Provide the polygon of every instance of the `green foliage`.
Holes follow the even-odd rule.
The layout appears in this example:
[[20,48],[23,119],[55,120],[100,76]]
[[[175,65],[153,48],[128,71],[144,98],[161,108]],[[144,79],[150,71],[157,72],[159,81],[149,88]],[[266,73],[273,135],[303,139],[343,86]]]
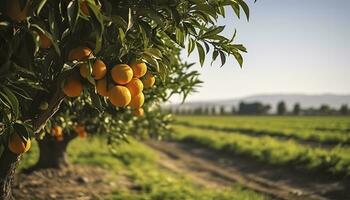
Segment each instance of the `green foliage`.
[[[197,143],[212,149],[223,151],[232,154],[244,155],[250,157],[272,164],[293,166],[294,168],[320,172],[324,172],[339,175],[350,175],[350,147],[338,145],[331,148],[325,148],[308,145],[304,143],[300,143],[296,140],[283,140],[277,137],[273,137],[262,134],[254,136],[237,131],[225,132],[217,130],[213,131],[187,127],[183,126],[176,126],[175,131],[174,138],[181,141],[185,141]],[[244,117],[239,118],[235,117],[234,118],[216,117],[197,117],[197,122],[213,124],[220,127],[219,122],[227,124],[228,120],[232,122],[241,123],[245,121],[245,126],[250,126],[254,128],[259,128],[261,122],[267,120],[271,123],[264,126],[270,126],[274,123],[277,125],[282,122],[287,122],[287,119],[281,119],[268,117],[264,118]],[[319,118],[301,118],[299,128],[302,128],[301,123],[307,124],[312,127],[321,126],[313,122],[328,120],[328,124],[322,124],[322,126],[333,126],[337,124],[348,123],[349,118],[334,118],[332,122],[329,118],[325,119]],[[294,124],[293,121],[299,120],[296,118],[289,118],[289,124]],[[188,117],[180,117],[188,121]],[[192,117],[195,124],[196,120]],[[323,132],[318,134],[322,136]]]
[[[216,25],[218,18],[225,17],[225,9],[231,6],[239,18],[241,8],[249,19],[249,8],[243,0],[221,0],[215,1],[193,0],[168,1],[164,0],[150,1],[143,0],[133,1],[97,0],[55,0],[51,1],[43,0],[36,0],[30,1],[20,0],[21,9],[30,8],[24,21],[14,21],[7,15],[6,4],[13,1],[1,1],[0,6],[0,100],[0,122],[3,127],[0,138],[3,143],[13,126],[18,121],[30,128],[22,135],[33,135],[37,127],[32,127],[35,119],[39,118],[45,112],[44,105],[50,103],[56,91],[60,90],[67,76],[79,76],[78,64],[87,63],[91,69],[91,61],[98,58],[105,62],[109,71],[117,63],[128,63],[133,60],[140,59],[147,63],[148,69],[158,80],[154,89],[146,92],[146,105],[151,107],[156,103],[167,100],[172,94],[179,93],[183,95],[184,99],[201,83],[198,79],[198,72],[191,70],[192,64],[182,63],[179,57],[180,51],[186,47],[190,54],[196,47],[199,54],[199,60],[202,65],[208,52],[213,52],[212,59],[216,60],[219,54],[223,66],[226,61],[226,56],[234,56],[241,66],[243,62],[241,52],[247,52],[242,45],[234,43],[235,33],[230,39],[221,35],[225,27]],[[94,87],[96,82],[90,76],[86,79],[81,79],[84,86],[84,97],[89,106],[96,108],[99,112],[116,113],[124,113],[119,109],[111,107],[105,98],[97,95]],[[93,49],[93,55],[91,59],[84,61],[68,61],[69,50],[79,46],[85,46]],[[48,49],[40,48],[41,37],[47,37],[52,46]],[[71,111],[64,115],[73,115],[78,111],[70,105]]]

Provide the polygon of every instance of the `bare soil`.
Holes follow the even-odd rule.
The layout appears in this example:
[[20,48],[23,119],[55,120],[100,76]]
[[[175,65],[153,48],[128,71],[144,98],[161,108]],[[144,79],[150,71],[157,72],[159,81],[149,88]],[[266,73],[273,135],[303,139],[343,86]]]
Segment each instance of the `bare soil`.
[[31,174],[27,174],[19,173],[15,179],[14,183],[13,192],[15,199],[26,199],[47,200],[55,199],[66,200],[77,200],[104,199],[105,196],[112,193],[113,188],[120,187],[125,184],[129,184],[128,181],[125,177],[121,177],[111,176],[112,173],[105,169],[95,166],[75,165],[68,168],[60,169],[44,169],[32,172]]
[[236,183],[256,191],[266,194],[274,199],[323,200],[329,199],[336,200],[346,200],[350,199],[350,182],[349,178],[344,178],[334,177],[323,174],[316,174],[299,171],[287,166],[276,166],[265,164],[249,158],[245,157],[234,156],[210,150],[204,147],[189,143],[146,141],[148,145],[158,152],[161,157],[158,164],[169,170],[189,176],[193,180],[200,184],[211,187],[226,187]]

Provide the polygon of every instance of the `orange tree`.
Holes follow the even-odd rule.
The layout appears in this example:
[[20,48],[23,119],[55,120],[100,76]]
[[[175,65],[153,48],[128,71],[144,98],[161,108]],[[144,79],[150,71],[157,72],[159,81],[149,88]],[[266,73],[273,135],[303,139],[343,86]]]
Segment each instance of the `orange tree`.
[[[246,52],[242,45],[234,43],[235,33],[230,39],[220,34],[226,27],[216,25],[218,17],[225,17],[225,9],[230,6],[239,18],[242,9],[248,17],[249,13],[248,7],[243,0],[134,0],[130,1],[98,0],[6,0],[0,2],[0,145],[0,199],[7,199],[11,197],[11,181],[20,155],[29,149],[32,137],[38,137],[52,117],[52,123],[68,109],[68,116],[79,112],[79,108],[85,109],[84,105],[89,106],[103,114],[86,116],[98,127],[106,119],[114,120],[118,115],[122,121],[127,119],[119,116],[132,112],[136,115],[143,115],[142,105],[147,112],[155,103],[167,100],[173,93],[182,93],[185,98],[199,82],[197,79],[198,73],[191,70],[191,65],[180,62],[180,50],[186,48],[189,54],[197,49],[200,64],[203,65],[206,55],[211,54],[212,60],[220,58],[223,65],[227,56],[233,55],[242,66],[241,52]],[[55,115],[63,101],[69,108],[64,107]],[[139,88],[141,84],[148,89],[143,91]],[[97,116],[101,117],[100,121],[93,119]],[[149,120],[150,128],[154,120]],[[113,127],[121,127],[116,122]]]

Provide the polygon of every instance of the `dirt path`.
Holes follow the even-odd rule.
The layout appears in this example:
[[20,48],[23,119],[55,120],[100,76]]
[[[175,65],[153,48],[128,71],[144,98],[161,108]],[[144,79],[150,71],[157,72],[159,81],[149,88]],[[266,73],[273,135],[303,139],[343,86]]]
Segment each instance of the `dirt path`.
[[111,177],[111,173],[107,170],[96,166],[74,165],[72,166],[61,170],[53,169],[44,169],[36,171],[30,174],[18,173],[15,179],[13,189],[13,194],[16,199],[26,199],[49,200],[53,199],[68,200],[99,200],[105,199],[105,196],[110,194],[117,186],[121,187],[130,183],[123,177]]
[[214,187],[230,186],[234,183],[238,183],[246,187],[268,195],[275,199],[284,199],[289,200],[293,199],[308,200],[315,200],[336,199],[343,200],[350,199],[350,183],[349,179],[340,181],[334,178],[307,173],[303,173],[286,167],[277,167],[265,164],[246,158],[229,156],[222,153],[211,151],[205,148],[190,144],[170,142],[149,141],[145,143],[158,152],[160,156],[159,163],[162,166],[177,173],[185,174],[199,184]]

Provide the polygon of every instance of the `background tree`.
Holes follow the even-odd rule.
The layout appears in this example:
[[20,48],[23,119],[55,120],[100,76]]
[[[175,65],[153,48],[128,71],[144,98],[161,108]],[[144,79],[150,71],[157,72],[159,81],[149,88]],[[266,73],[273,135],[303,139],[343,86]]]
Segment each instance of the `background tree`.
[[287,111],[285,102],[283,101],[282,101],[278,103],[277,106],[277,114],[280,115],[285,115]]
[[299,103],[296,103],[293,108],[293,114],[296,115],[300,115],[301,114],[301,110],[300,105]]
[[211,115],[217,115],[216,108],[216,106],[212,106],[210,111]]
[[319,109],[319,114],[323,115],[327,115],[331,114],[332,109],[331,109],[329,105],[323,104],[325,105],[321,105]]
[[[11,182],[20,154],[29,149],[32,137],[37,137],[43,133],[50,134],[51,130],[43,131],[58,118],[61,103],[75,101],[83,106],[83,97],[100,113],[107,113],[113,117],[136,111],[141,112],[141,95],[137,94],[131,97],[131,89],[124,85],[130,82],[129,78],[142,79],[142,83],[147,90],[142,91],[143,106],[146,111],[154,105],[167,100],[172,94],[181,93],[185,99],[199,83],[198,72],[191,70],[192,64],[182,63],[179,58],[180,52],[187,45],[189,55],[196,49],[199,56],[199,62],[202,66],[207,53],[211,52],[213,61],[220,55],[222,66],[226,61],[226,57],[232,54],[241,66],[243,62],[241,52],[247,52],[242,45],[234,43],[235,34],[229,39],[220,34],[225,27],[216,25],[218,17],[225,17],[225,7],[231,7],[239,17],[241,8],[248,17],[248,7],[242,0],[226,1],[145,1],[81,0],[6,0],[0,2],[0,121],[2,127],[0,137],[0,199],[11,199]],[[112,138],[121,138],[126,133],[119,132],[117,123],[115,130],[106,136],[111,143],[118,141]],[[136,65],[142,65],[148,73],[142,76],[137,75]],[[108,115],[103,115],[96,126],[108,119]],[[79,112],[72,107],[72,113]],[[125,108],[128,103],[131,109]],[[147,89],[155,83],[155,87]]]
[[237,111],[235,106],[232,106],[231,109],[231,114],[233,115],[237,114]]
[[209,107],[208,106],[204,106],[203,110],[204,108],[204,113],[203,111],[204,115],[209,115],[210,114]]
[[349,113],[348,105],[346,104],[344,104],[340,107],[339,112],[341,115],[348,115]]
[[267,114],[271,107],[269,105],[265,105],[259,102],[249,103],[240,102],[239,107],[238,114],[243,115],[263,115]]
[[220,106],[220,115],[226,115],[226,113],[225,106]]

